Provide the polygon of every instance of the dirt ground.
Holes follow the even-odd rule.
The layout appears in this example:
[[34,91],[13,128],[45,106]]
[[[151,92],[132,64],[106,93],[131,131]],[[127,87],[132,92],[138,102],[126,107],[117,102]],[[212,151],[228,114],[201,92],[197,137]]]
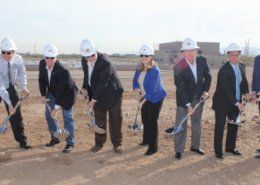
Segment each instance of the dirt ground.
[[[164,101],[159,120],[159,149],[156,154],[148,157],[144,155],[148,146],[142,147],[138,145],[142,140],[142,133],[135,135],[130,135],[126,133],[127,124],[134,125],[136,105],[137,103],[133,98],[131,78],[124,78],[122,81],[125,91],[123,95],[123,114],[124,118],[122,130],[123,134],[123,140],[122,145],[124,150],[121,155],[114,153],[108,134],[107,141],[102,150],[95,154],[90,152],[90,148],[94,145],[94,135],[89,129],[86,123],[91,123],[91,119],[86,108],[86,103],[83,97],[79,93],[74,109],[74,114],[76,127],[75,136],[76,141],[74,151],[68,154],[63,154],[62,151],[65,145],[65,141],[48,149],[45,144],[50,141],[50,136],[44,114],[44,105],[40,103],[40,94],[38,88],[38,81],[35,79],[28,80],[28,88],[31,92],[30,96],[22,102],[22,113],[24,118],[25,130],[30,145],[34,148],[27,151],[19,148],[19,144],[14,139],[11,129],[4,135],[0,136],[1,143],[0,148],[0,184],[16,185],[55,184],[79,184],[118,185],[127,184],[136,185],[161,184],[165,185],[172,184],[217,184],[221,185],[226,184],[235,185],[260,184],[260,160],[255,158],[256,152],[256,148],[260,147],[260,125],[257,123],[258,119],[258,110],[255,103],[250,103],[246,106],[246,110],[243,114],[242,119],[248,120],[238,129],[237,148],[244,155],[236,156],[224,152],[225,158],[222,160],[216,158],[214,154],[213,144],[215,119],[214,118],[214,112],[211,108],[212,104],[212,98],[216,85],[217,75],[218,69],[212,69],[213,79],[210,94],[211,98],[205,103],[202,120],[202,128],[201,149],[205,151],[206,155],[202,156],[190,151],[190,139],[191,131],[190,120],[188,123],[188,136],[185,150],[182,161],[174,158],[174,137],[164,137],[163,131],[174,125],[176,110],[175,88],[173,80],[173,71],[162,71],[162,80],[168,94]],[[0,104],[1,126],[7,116],[7,114],[3,103]],[[247,67],[247,75],[251,92],[252,67]],[[58,117],[61,127],[63,127],[61,110]],[[76,83],[80,88],[82,85],[82,79],[76,79]],[[226,128],[223,136],[226,136]]]

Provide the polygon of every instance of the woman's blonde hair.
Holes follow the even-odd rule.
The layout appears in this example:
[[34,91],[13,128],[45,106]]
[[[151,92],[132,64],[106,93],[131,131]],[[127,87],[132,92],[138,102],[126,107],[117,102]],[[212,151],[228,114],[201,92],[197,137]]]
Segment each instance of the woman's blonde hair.
[[[147,70],[149,71],[154,67],[152,66],[156,65],[158,64],[154,61],[153,56],[154,55],[151,55],[152,57],[148,64]],[[144,69],[144,65],[141,61],[141,58],[140,60],[139,67],[138,69],[141,73]]]

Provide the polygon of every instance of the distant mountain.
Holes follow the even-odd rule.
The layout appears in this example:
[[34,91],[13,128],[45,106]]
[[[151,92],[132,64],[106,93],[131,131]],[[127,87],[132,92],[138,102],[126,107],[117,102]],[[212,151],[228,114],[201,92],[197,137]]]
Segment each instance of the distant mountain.
[[[257,55],[260,55],[260,47],[249,47],[249,51],[252,52],[253,52]],[[222,54],[224,54],[224,50],[225,52],[227,48],[220,48],[221,55]],[[243,53],[245,47],[241,47]]]

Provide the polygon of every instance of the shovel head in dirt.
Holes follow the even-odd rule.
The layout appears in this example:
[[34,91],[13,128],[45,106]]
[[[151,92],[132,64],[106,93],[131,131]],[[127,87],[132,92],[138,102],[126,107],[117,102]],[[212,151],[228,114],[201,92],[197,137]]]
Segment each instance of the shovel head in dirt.
[[[188,113],[181,121],[181,122],[177,127],[166,129],[168,130],[165,130],[164,134],[167,135],[175,135],[179,133],[185,129],[181,127],[183,126],[182,125],[185,121],[189,117],[191,113]],[[206,101],[209,97],[208,95],[207,97],[203,99],[201,97],[201,100],[197,103],[193,109],[193,111],[197,109],[202,102]]]
[[[135,120],[135,122],[133,126],[129,125],[128,126],[126,130],[127,133],[132,133],[136,134],[138,132],[142,131],[143,127],[143,125],[138,125],[138,119],[140,112],[139,106],[137,109]],[[139,101],[140,103],[143,99],[143,95],[140,95],[139,97],[140,99]]]
[[[227,123],[230,124],[238,125],[245,122],[246,120],[241,121],[240,118],[241,115],[243,111],[241,110],[240,110],[238,115],[236,119],[237,120],[227,120]],[[244,103],[243,106],[246,106],[246,103],[250,101],[252,98],[248,98],[250,99],[245,100],[247,99],[244,99]]]
[[164,134],[167,135],[175,135],[179,133],[184,130],[181,126],[182,126],[182,123],[188,118],[188,114],[181,122],[178,127],[170,128],[166,130],[165,130]]
[[[90,130],[91,130],[98,134],[105,134],[106,132],[106,130],[102,128],[102,125],[96,125],[95,122],[94,115],[91,109],[89,109],[90,115],[92,119],[92,123],[91,125],[87,124],[89,126]],[[88,106],[89,102],[87,96],[85,95],[80,91],[81,94],[85,99]]]
[[[13,114],[14,113],[10,113],[4,123],[2,127],[0,127],[0,133],[4,133],[8,128],[7,126],[6,128],[6,125],[8,121]],[[14,108],[15,111],[19,106],[22,100],[28,96],[29,94],[26,95],[20,98],[15,107]]]
[[[106,132],[104,129],[96,125],[89,125],[89,128],[94,132],[98,134],[105,134]],[[100,124],[100,126],[101,126],[101,125]]]
[[139,125],[136,127],[128,125],[126,132],[128,133],[132,133],[135,134],[141,131],[142,131],[143,127],[143,125]]
[[[59,124],[57,118],[53,118],[52,116],[52,118],[56,126],[56,130],[57,131],[53,132],[53,136],[57,138],[61,141],[66,141],[66,140],[70,135],[70,134],[67,129],[61,130],[59,126]],[[51,112],[51,108],[50,106],[47,102],[43,102],[47,107],[49,111],[50,115],[52,111]],[[46,101],[50,101],[50,99],[46,99]]]
[[58,132],[53,133],[53,136],[57,138],[61,141],[66,141],[66,140],[70,135],[70,134],[66,129],[62,131],[58,133]]

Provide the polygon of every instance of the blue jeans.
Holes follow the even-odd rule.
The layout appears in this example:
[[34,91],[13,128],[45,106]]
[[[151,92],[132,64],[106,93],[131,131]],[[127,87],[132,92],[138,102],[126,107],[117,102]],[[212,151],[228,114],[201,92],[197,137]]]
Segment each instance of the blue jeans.
[[[70,135],[66,140],[66,144],[73,145],[74,145],[75,141],[74,135],[75,131],[75,125],[74,118],[72,112],[73,114],[73,106],[71,109],[67,110],[66,110],[62,108],[63,117],[64,121],[64,129],[67,129],[70,134]],[[46,120],[47,121],[51,136],[52,139],[57,140],[59,139],[57,138],[55,138],[52,133],[56,131],[56,126],[52,118],[48,108],[47,109],[47,105],[45,108],[45,112]],[[51,109],[53,110],[55,105],[55,99],[53,95],[49,92],[48,96],[48,100],[49,98],[51,102],[50,105]]]

